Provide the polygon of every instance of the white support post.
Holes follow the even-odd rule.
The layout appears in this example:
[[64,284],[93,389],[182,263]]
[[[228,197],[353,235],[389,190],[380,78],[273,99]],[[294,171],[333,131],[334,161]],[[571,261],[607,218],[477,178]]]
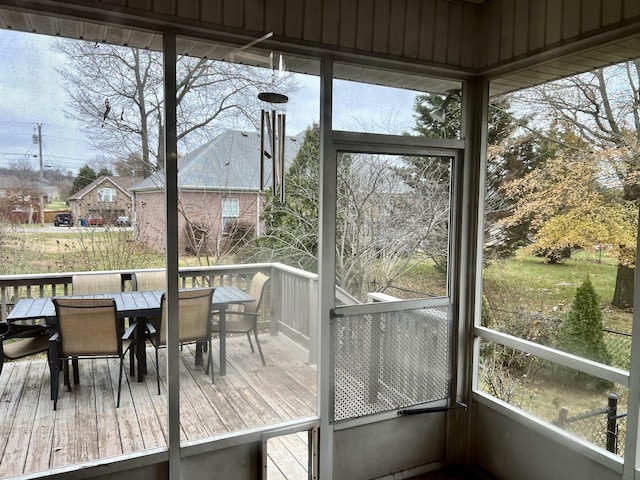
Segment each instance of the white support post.
[[[458,305],[457,310],[453,317],[457,319],[457,344],[455,348],[454,396],[457,403],[470,405],[471,390],[478,358],[474,356],[474,343],[473,330],[481,299],[477,292],[481,292],[484,202],[484,184],[487,135],[488,101],[488,82],[484,80],[470,80],[464,83],[463,96],[462,134],[465,141],[464,157],[462,161],[462,171],[458,172],[457,178],[459,179],[456,198],[456,211],[458,234],[454,236],[459,239],[456,250],[456,268],[452,276],[456,281],[455,285],[454,304]],[[470,412],[466,409],[452,410],[449,422],[449,459],[460,464],[468,463],[470,437]]]
[[637,235],[636,260],[636,266],[634,274],[634,301],[633,318],[631,352],[630,367],[630,378],[628,388],[627,422],[626,429],[623,473],[622,480],[634,480],[636,477],[635,471],[640,465],[640,454],[638,446],[638,438],[640,438],[640,367],[640,333],[640,289],[640,269],[638,266],[640,251],[640,222]]
[[330,366],[331,341],[330,328],[330,313],[335,303],[335,236],[336,220],[335,216],[337,175],[336,162],[336,153],[332,140],[333,61],[329,57],[322,60],[321,70],[320,135],[320,158],[319,253],[319,308],[318,325],[320,356],[318,364],[318,395],[320,418],[319,473],[322,480],[333,480],[333,425],[329,422],[330,408],[331,377]]
[[177,140],[176,67],[177,52],[175,31],[166,31],[163,36],[165,124],[165,207],[166,229],[165,233],[166,251],[166,269],[167,289],[166,294],[167,316],[167,355],[168,401],[169,463],[169,480],[181,480],[180,457],[180,433],[179,356],[178,340],[179,336],[178,323],[178,196]]

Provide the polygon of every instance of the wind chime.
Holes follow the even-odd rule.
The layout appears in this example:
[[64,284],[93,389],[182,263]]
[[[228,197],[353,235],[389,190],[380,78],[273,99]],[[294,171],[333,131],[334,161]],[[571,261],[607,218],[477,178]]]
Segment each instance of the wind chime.
[[[283,202],[285,197],[285,145],[286,105],[289,99],[286,95],[274,92],[262,92],[258,94],[258,99],[262,102],[260,134],[260,179],[259,194],[266,188],[265,177],[265,161],[271,161],[271,182],[273,196]],[[271,32],[231,52],[229,58],[231,62],[235,62],[237,57],[254,64],[268,64],[274,73],[275,78],[274,59],[274,52],[266,56],[247,51],[250,48],[274,35]],[[278,73],[282,75],[285,71],[285,61],[283,55],[279,55]]]
[[284,202],[285,194],[285,162],[286,108],[288,97],[280,93],[268,92],[258,93],[258,98],[265,104],[261,110],[260,145],[260,190],[265,189],[265,161],[271,161],[271,169],[272,191],[275,198],[279,198],[280,202]]
[[285,157],[286,117],[286,105],[288,101],[288,96],[273,92],[263,92],[258,94],[258,98],[263,104],[261,111],[260,142],[260,190],[265,189],[265,161],[271,161],[271,181],[274,198],[279,198],[281,203],[285,200]]

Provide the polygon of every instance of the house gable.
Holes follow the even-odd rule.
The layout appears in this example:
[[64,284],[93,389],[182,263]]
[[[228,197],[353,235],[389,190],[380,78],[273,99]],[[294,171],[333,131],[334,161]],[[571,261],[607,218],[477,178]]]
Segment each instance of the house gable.
[[[132,208],[132,196],[128,189],[133,181],[124,177],[101,176],[81,190],[66,200],[76,219],[82,219],[87,217],[91,213],[100,213],[103,217],[106,224],[114,224],[118,216],[125,215],[129,216]],[[108,192],[101,193],[104,189],[108,189]]]

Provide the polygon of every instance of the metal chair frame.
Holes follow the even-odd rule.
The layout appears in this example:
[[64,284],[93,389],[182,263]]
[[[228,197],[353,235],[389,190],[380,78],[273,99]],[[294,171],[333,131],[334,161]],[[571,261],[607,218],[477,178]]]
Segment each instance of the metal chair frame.
[[109,298],[54,298],[53,302],[56,310],[56,330],[49,340],[49,364],[51,375],[51,395],[56,411],[59,389],[59,372],[61,366],[64,374],[64,382],[70,392],[69,360],[72,361],[74,372],[74,384],[79,384],[78,360],[99,358],[120,358],[117,401],[116,407],[120,406],[122,376],[125,353],[134,345],[133,336],[137,325],[133,322],[124,333],[121,321],[117,317],[115,300]]

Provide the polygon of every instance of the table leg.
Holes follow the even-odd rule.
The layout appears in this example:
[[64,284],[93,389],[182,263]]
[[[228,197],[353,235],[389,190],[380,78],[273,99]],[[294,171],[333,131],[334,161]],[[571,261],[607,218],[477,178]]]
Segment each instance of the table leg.
[[137,349],[137,345],[133,344],[135,345],[129,350],[130,371],[130,377],[134,378],[136,374],[135,373],[135,366],[136,360],[135,358]]
[[138,382],[142,382],[147,371],[146,356],[145,331],[145,318],[138,318],[138,324],[135,330],[135,339],[136,345],[135,345],[137,365],[138,369]]
[[51,400],[57,400],[58,393],[59,387],[59,372],[60,368],[59,349],[59,343],[50,340],[50,347],[47,358],[48,360],[50,371],[50,392]]
[[195,362],[195,366],[202,366],[203,364],[203,349],[204,345],[203,342],[198,342],[197,344],[196,342]]
[[226,309],[223,308],[219,310],[219,318],[220,340],[219,338],[220,346],[220,375],[225,377],[226,373]]

